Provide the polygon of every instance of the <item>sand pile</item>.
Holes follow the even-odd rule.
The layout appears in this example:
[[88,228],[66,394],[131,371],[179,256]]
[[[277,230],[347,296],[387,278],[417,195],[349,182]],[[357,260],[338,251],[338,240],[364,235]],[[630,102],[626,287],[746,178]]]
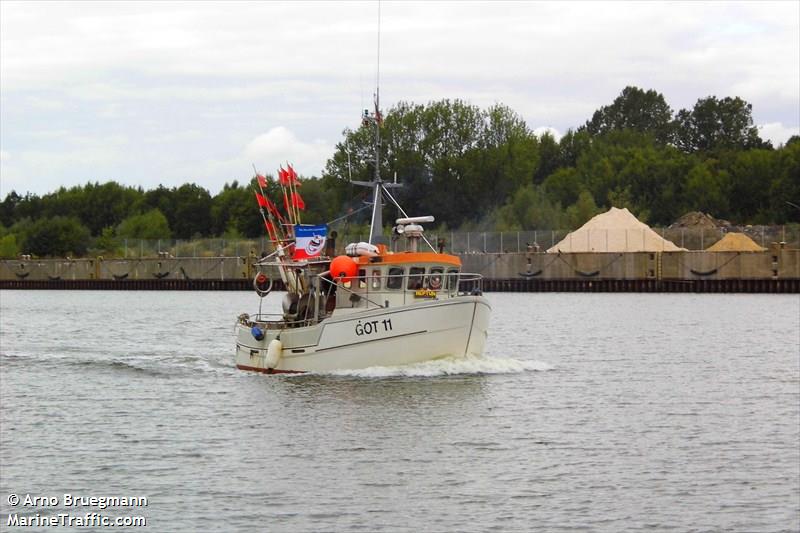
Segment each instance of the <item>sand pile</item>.
[[570,233],[561,241],[548,250],[547,253],[568,252],[635,252],[644,251],[653,252],[686,250],[678,247],[670,241],[663,238],[629,212],[627,208],[620,209],[612,207],[609,211],[595,216],[580,228]]
[[761,247],[749,237],[742,233],[731,232],[726,234],[723,238],[711,246],[707,248],[707,251],[717,252],[730,251],[734,251],[741,252],[745,251],[750,252],[760,252],[765,251],[765,248]]

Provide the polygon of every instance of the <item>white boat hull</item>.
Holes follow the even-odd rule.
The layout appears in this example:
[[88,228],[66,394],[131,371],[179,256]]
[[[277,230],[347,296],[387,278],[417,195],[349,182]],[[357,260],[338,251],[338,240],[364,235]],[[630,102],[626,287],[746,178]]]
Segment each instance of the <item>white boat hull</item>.
[[[410,305],[361,311],[332,317],[312,326],[282,329],[266,329],[263,340],[256,340],[247,324],[237,324],[236,366],[241,369],[269,373],[298,372],[322,372],[343,369],[358,369],[377,366],[394,366],[410,364],[452,356],[479,355],[483,352],[488,332],[490,309],[488,301],[482,296],[462,296],[450,299],[417,303]],[[277,364],[271,367],[267,365],[269,343],[276,338],[280,341],[281,349]]]

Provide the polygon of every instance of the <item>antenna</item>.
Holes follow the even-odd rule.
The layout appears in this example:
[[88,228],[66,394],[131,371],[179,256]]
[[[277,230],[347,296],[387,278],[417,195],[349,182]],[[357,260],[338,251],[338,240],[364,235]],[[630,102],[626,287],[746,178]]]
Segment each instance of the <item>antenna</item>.
[[378,23],[377,46],[377,52],[376,85],[377,91],[379,91],[380,83],[380,50],[381,22],[381,4],[380,0],[378,0]]

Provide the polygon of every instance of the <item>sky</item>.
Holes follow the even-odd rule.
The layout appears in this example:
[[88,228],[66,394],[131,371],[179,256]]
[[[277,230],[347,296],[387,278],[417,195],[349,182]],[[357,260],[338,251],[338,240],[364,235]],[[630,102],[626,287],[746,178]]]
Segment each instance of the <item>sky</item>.
[[111,180],[145,189],[194,182],[216,194],[226,182],[249,180],[255,168],[268,174],[289,161],[302,176],[319,176],[345,128],[358,128],[362,109],[369,107],[379,79],[382,109],[387,110],[402,100],[422,104],[446,98],[460,99],[483,108],[501,103],[516,111],[534,131],[552,130],[556,137],[583,124],[601,106],[610,104],[628,84],[661,92],[674,111],[692,107],[699,98],[738,96],[751,103],[761,136],[777,146],[800,132],[800,1],[765,2],[492,2],[470,1],[396,2],[21,2],[0,0],[0,198],[11,192],[45,194],[64,187]]

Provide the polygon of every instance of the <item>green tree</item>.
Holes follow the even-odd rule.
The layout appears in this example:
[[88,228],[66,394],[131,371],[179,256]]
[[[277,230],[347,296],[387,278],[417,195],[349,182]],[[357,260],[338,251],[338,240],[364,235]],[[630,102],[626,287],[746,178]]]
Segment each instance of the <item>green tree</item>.
[[[616,130],[597,138],[579,159],[576,169],[579,176],[585,177],[581,185],[588,190],[602,207],[627,207],[638,216],[647,216],[652,223],[669,224],[679,213],[685,192],[685,179],[690,167],[690,158],[673,147],[659,144],[649,135],[630,130]],[[624,201],[623,205],[616,204]]]
[[18,256],[19,252],[19,247],[17,243],[16,235],[12,234],[6,234],[0,238],[0,258],[13,258]]
[[560,146],[551,133],[547,132],[538,137],[538,145],[539,161],[533,177],[533,183],[538,184],[543,183],[547,177],[551,175],[562,166],[562,155]]
[[592,137],[584,128],[576,132],[571,129],[569,129],[559,142],[561,165],[563,167],[575,167],[579,159],[592,145]]
[[142,212],[152,209],[157,209],[165,216],[170,228],[174,227],[176,220],[176,213],[177,201],[175,192],[176,188],[170,189],[160,184],[157,188],[145,192],[141,207]]
[[174,221],[170,221],[170,226],[173,230],[175,237],[179,239],[188,239],[197,236],[207,236],[212,234],[212,223],[211,212],[212,200],[209,192],[198,185],[192,183],[183,185],[174,190]]
[[635,86],[626,86],[612,104],[602,107],[595,112],[590,120],[586,122],[585,129],[592,135],[602,135],[611,131],[628,129],[652,135],[658,143],[665,144],[672,139],[672,110],[665,100],[662,94],[651,89],[646,91]]
[[752,105],[738,97],[718,99],[714,96],[698,99],[692,110],[681,109],[675,117],[675,144],[685,152],[713,152],[725,149],[730,150],[745,150],[755,148],[770,148],[771,144],[761,139],[752,118]]
[[548,176],[543,185],[545,191],[551,200],[562,205],[570,205],[576,202],[581,191],[585,189],[585,180],[574,167],[561,168],[549,176]]
[[502,231],[510,231],[528,229],[557,229],[563,227],[566,221],[561,206],[552,202],[547,196],[541,186],[525,185],[516,191],[508,203],[497,209],[494,215],[496,228]]
[[52,218],[42,218],[33,222],[28,230],[23,247],[24,252],[40,256],[63,256],[71,254],[82,257],[87,251],[91,236],[90,230],[74,217],[65,217],[57,216]]
[[729,173],[730,187],[729,192],[731,215],[735,220],[745,223],[753,223],[758,224],[769,223],[773,218],[770,208],[770,190],[773,179],[781,174],[778,164],[781,159],[776,152],[772,150],[759,149],[726,154],[721,163]]
[[[400,103],[386,114],[381,135],[384,140],[381,158],[381,175],[386,179],[397,177],[404,187],[398,193],[406,205],[413,206],[416,213],[435,213],[438,219],[457,226],[467,221],[480,218],[493,207],[501,204],[519,187],[531,182],[538,163],[538,143],[521,118],[509,108],[499,105],[483,110],[458,100],[442,100],[425,106]],[[325,177],[335,178],[344,183],[350,175],[359,180],[370,180],[374,173],[373,153],[374,133],[370,127],[364,126],[355,131],[345,130],[345,140],[337,145],[336,151],[326,166]]]
[[21,218],[15,212],[17,207],[23,200],[23,198],[13,190],[12,190],[0,204],[0,224],[9,227]]
[[42,200],[35,194],[28,193],[23,197],[19,195],[13,190],[6,197],[0,207],[1,218],[0,223],[8,226],[12,226],[18,222],[27,218],[32,220],[41,216],[42,210]]
[[[230,185],[226,183],[221,191],[213,198],[211,210],[212,229],[211,233],[215,235],[238,235],[250,238],[262,237],[265,233],[265,227],[258,208],[254,193],[258,188],[256,183],[253,179],[250,186],[240,186],[237,181],[233,181]],[[278,201],[278,194],[265,191],[266,195],[273,201]]]
[[16,235],[12,233],[0,222],[0,258],[15,258],[19,253],[19,248],[17,244],[17,240]]
[[596,204],[594,199],[588,190],[582,190],[579,195],[577,201],[566,210],[566,215],[570,229],[575,229],[580,227],[590,219],[603,211]]
[[87,226],[93,235],[99,235],[105,227],[114,227],[129,214],[131,208],[139,198],[139,194],[134,188],[124,187],[115,182],[111,181],[102,184],[98,183],[88,183],[81,192],[79,188],[73,188],[65,200],[64,207],[58,214],[62,216],[78,216],[83,223]]
[[160,239],[168,239],[172,236],[167,219],[158,209],[151,209],[145,213],[133,215],[127,218],[120,223],[116,230],[117,236],[121,238],[153,240]]
[[725,170],[720,171],[717,167],[717,161],[713,160],[698,161],[688,173],[686,187],[686,195],[693,201],[687,210],[702,211],[719,218],[727,217],[729,213],[729,205],[728,201],[730,184],[728,174]]
[[800,224],[800,137],[796,136],[787,143],[777,151],[775,169],[769,188],[769,208],[767,212],[770,216],[770,222],[782,224],[791,222]]
[[102,230],[101,234],[94,239],[93,247],[93,253],[96,253],[104,255],[122,255],[117,252],[119,252],[120,244],[113,227],[107,227]]

